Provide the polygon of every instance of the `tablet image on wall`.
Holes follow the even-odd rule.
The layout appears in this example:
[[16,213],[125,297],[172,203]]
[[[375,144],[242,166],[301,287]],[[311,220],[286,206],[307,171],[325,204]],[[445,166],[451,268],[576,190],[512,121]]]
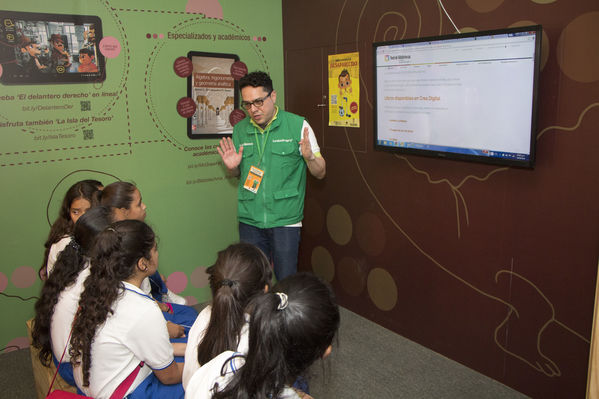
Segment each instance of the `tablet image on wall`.
[[38,84],[85,83],[103,82],[106,76],[104,56],[100,52],[97,45],[102,38],[102,26],[100,18],[96,16],[52,14],[5,11],[0,11],[0,62],[3,72],[0,80],[3,84],[12,85]]
[[540,63],[542,27],[533,26],[377,43],[373,44],[375,71],[375,149],[411,154],[532,168],[535,160],[537,92]]
[[234,54],[211,53],[192,51],[188,53],[188,57],[192,62],[194,72],[188,77],[187,88],[187,95],[195,101],[197,107],[194,115],[188,119],[188,127],[187,131],[188,137],[192,139],[215,138],[232,135],[233,127],[229,119],[231,112],[238,107],[238,83],[231,74],[231,67],[234,62],[239,61],[239,57]]

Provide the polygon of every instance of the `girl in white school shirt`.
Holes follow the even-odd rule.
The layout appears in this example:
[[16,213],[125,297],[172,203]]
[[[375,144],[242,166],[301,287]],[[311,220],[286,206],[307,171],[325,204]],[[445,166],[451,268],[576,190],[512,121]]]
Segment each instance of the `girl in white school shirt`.
[[248,344],[248,327],[249,315],[245,313],[245,309],[250,299],[255,295],[267,291],[272,277],[269,261],[261,250],[253,245],[245,243],[236,243],[219,252],[215,264],[206,270],[209,275],[209,282],[213,298],[211,303],[200,314],[193,325],[189,333],[187,347],[185,353],[185,364],[183,374],[183,383],[184,389],[194,373],[201,365],[206,363],[224,351],[231,350],[246,353]]
[[104,207],[95,207],[79,218],[73,229],[73,236],[68,245],[63,249],[54,265],[53,272],[44,283],[40,296],[35,305],[35,316],[32,332],[32,345],[39,349],[39,358],[42,364],[49,366],[52,360],[56,366],[60,362],[59,373],[67,383],[75,386],[70,358],[65,350],[73,321],[83,287],[83,283],[89,274],[89,264],[91,252],[97,235],[111,223],[111,217],[110,210]]
[[[185,305],[185,299],[175,294],[167,288],[159,272],[157,272],[144,280],[141,288],[157,300],[165,318],[169,322],[167,326],[173,342],[183,343],[187,342],[186,335],[199,314],[194,308]],[[111,208],[114,221],[132,219],[144,221],[146,217],[146,206],[143,202],[140,190],[132,183],[119,181],[107,185],[99,195],[100,204]],[[176,361],[184,361],[182,357]]]
[[181,384],[182,365],[174,362],[174,356],[167,329],[160,310],[154,300],[140,289],[141,281],[158,270],[158,255],[154,233],[150,227],[138,220],[124,220],[113,224],[98,236],[90,269],[90,276],[86,279],[73,326],[70,353],[77,385],[86,395],[99,399],[109,398],[119,385],[135,370],[140,367],[139,372],[125,395],[132,399],[151,398],[182,398],[184,393]]
[[298,399],[305,395],[290,386],[315,361],[330,355],[332,342],[339,325],[339,311],[330,287],[316,276],[305,273],[298,273],[282,280],[269,292],[255,297],[248,306],[251,313],[249,336],[249,346],[247,355],[228,351],[222,353],[196,371],[186,387],[186,399],[239,399],[243,398]]

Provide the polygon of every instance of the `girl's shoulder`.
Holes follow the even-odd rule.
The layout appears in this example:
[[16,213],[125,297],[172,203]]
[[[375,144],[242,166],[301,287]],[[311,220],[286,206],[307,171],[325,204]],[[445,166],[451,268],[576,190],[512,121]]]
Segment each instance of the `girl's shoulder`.
[[186,398],[197,399],[204,399],[211,398],[216,383],[219,390],[221,390],[227,385],[234,374],[244,363],[244,359],[241,354],[231,351],[226,351],[217,356],[194,372],[186,388]]
[[51,248],[53,247],[58,249],[61,251],[70,243],[72,239],[73,239],[71,235],[63,235],[59,240],[52,244]]

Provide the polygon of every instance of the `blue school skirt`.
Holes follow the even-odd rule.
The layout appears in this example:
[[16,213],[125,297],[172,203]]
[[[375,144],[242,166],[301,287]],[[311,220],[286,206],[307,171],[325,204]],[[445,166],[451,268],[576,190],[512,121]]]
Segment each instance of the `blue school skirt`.
[[125,397],[128,399],[180,399],[184,399],[185,392],[181,383],[170,385],[166,385],[160,382],[153,372],[130,394]]

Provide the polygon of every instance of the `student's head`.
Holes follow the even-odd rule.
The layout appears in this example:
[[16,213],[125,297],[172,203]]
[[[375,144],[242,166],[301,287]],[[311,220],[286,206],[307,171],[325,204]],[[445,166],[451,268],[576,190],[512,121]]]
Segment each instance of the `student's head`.
[[271,78],[265,72],[258,71],[247,74],[239,80],[239,86],[241,91],[242,101],[242,105],[248,114],[255,123],[263,127],[271,121],[275,114],[276,91],[274,91]]
[[215,264],[207,269],[209,276],[209,281],[213,297],[215,297],[221,293],[229,290],[238,301],[246,302],[255,293],[263,291],[270,283],[272,277],[272,273],[268,259],[262,251],[254,245],[246,243],[237,243],[229,246],[225,249],[219,252]]
[[34,306],[36,312],[34,326],[32,331],[33,345],[40,350],[39,357],[43,364],[50,365],[52,350],[50,336],[51,320],[61,292],[67,287],[73,284],[79,274],[88,263],[97,235],[111,223],[110,209],[103,207],[94,207],[79,218],[74,228],[72,240],[59,255],[51,274],[43,286],[39,299]]
[[137,273],[146,273],[153,274],[158,266],[158,255],[154,232],[147,224],[138,220],[122,220],[112,224],[99,234],[96,242],[92,264],[92,272],[103,268],[114,273],[119,281],[128,279]]
[[73,362],[77,363],[82,362],[83,378],[84,387],[89,385],[89,371],[91,363],[91,345],[98,326],[104,323],[124,285],[123,281],[139,276],[148,276],[156,271],[158,264],[158,254],[156,248],[155,235],[151,228],[142,221],[134,220],[123,220],[112,224],[101,232],[97,237],[91,262],[90,273],[84,284],[84,291],[82,292],[72,331],[70,354]]
[[94,58],[94,54],[90,49],[86,48],[83,48],[79,50],[79,60],[80,64],[84,65],[92,63],[92,62]]
[[267,293],[256,297],[250,302],[251,318],[249,336],[249,347],[245,365],[238,371],[225,389],[213,398],[268,397],[277,397],[284,385],[291,385],[312,363],[328,355],[330,348],[339,326],[340,317],[338,307],[330,287],[316,276],[305,273],[298,273],[282,280]]
[[341,89],[350,87],[351,83],[351,81],[349,73],[345,68],[340,74],[338,78],[339,82],[338,83],[339,88]]
[[113,216],[115,221],[130,219],[143,221],[146,216],[146,206],[142,201],[141,193],[132,183],[124,182],[115,182],[104,187],[100,196],[100,204],[111,208],[113,212]]
[[64,237],[72,234],[74,225],[81,216],[96,204],[97,192],[102,185],[99,181],[93,180],[82,180],[71,186],[67,191],[64,197],[59,210],[59,214],[52,226],[45,244],[45,252],[43,262],[40,268],[39,273],[41,278],[44,279],[48,276],[45,275],[49,252],[52,245]]
[[91,256],[95,241],[99,233],[103,231],[112,221],[111,211],[108,207],[102,206],[97,206],[90,209],[83,215],[79,219],[75,225],[73,231],[73,241],[79,245],[81,253],[90,258]]
[[96,193],[102,185],[102,183],[96,180],[82,180],[71,186],[65,195],[59,213],[59,217],[66,220],[70,220],[73,224],[94,205]]
[[198,348],[198,363],[204,364],[222,352],[236,349],[239,339],[239,333],[245,321],[244,310],[252,297],[268,289],[272,275],[269,261],[261,250],[251,244],[243,243],[231,245],[218,253],[216,263],[207,269],[211,291],[213,297],[211,318],[202,342]]

